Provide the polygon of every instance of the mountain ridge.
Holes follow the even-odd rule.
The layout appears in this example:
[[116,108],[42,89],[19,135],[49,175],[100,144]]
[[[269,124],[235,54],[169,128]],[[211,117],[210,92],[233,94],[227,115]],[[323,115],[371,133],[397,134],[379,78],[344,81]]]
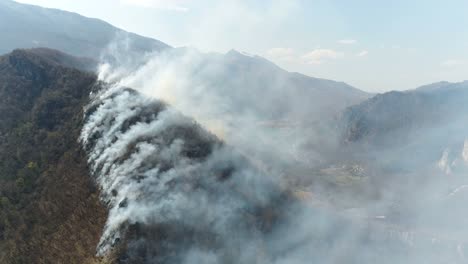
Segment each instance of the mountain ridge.
[[[50,8],[45,8],[38,6],[18,3],[11,0],[0,0],[0,29],[2,32],[2,43],[0,43],[0,54],[6,53],[17,48],[32,48],[45,46],[49,48],[56,49],[75,55],[84,57],[99,58],[101,52],[109,46],[114,40],[123,39],[129,40],[132,48],[139,52],[149,52],[153,50],[159,50],[170,48],[170,46],[160,41],[130,33],[115,27],[108,23],[99,19],[85,17],[76,13]],[[22,34],[16,34],[16,32],[22,32]]]

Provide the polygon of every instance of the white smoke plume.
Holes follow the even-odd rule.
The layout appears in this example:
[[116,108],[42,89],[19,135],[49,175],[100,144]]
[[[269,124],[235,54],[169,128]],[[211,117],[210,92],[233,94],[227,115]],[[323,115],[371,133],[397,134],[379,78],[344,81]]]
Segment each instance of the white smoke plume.
[[[109,217],[98,248],[98,255],[104,255],[121,241],[131,226],[144,226],[173,225],[189,232],[203,232],[201,236],[217,247],[239,248],[245,246],[236,257],[246,259],[241,263],[249,263],[254,253],[247,251],[248,247],[244,243],[252,244],[262,231],[260,219],[256,219],[258,210],[269,207],[275,196],[281,196],[281,191],[275,188],[271,181],[252,168],[245,159],[231,149],[223,145],[216,137],[201,129],[199,125],[160,101],[146,97],[135,91],[118,86],[112,86],[93,94],[91,103],[86,110],[86,123],[82,130],[81,141],[88,152],[92,173],[101,189],[103,201],[109,206]],[[146,263],[158,263],[166,261],[171,252],[158,251],[154,248],[145,253]],[[184,242],[172,241],[178,249],[175,260],[202,250],[192,246],[182,251]],[[222,248],[210,254],[220,262],[219,258],[232,259],[232,256],[224,256],[225,252]],[[152,247],[155,242],[149,238],[144,241],[146,247]],[[130,246],[139,247],[136,243]],[[179,239],[186,239],[183,235]]]
[[[418,228],[419,223],[437,223],[426,219],[432,214],[447,212],[442,210],[422,210],[424,203],[432,203],[434,208],[444,207],[446,203],[437,184],[422,182],[418,193],[399,198],[389,192],[374,200],[362,200],[350,194],[332,193],[337,200],[347,196],[350,204],[362,203],[359,209],[351,206],[336,211],[326,200],[321,204],[319,194],[337,190],[321,182],[313,186],[313,192],[291,189],[289,173],[312,174],[317,177],[332,176],[337,180],[364,181],[363,166],[354,164],[323,167],[327,163],[333,163],[341,157],[330,160],[330,155],[343,153],[334,152],[338,144],[336,132],[325,126],[321,130],[307,129],[288,120],[284,122],[267,120],[262,105],[277,103],[272,95],[248,94],[249,89],[213,91],[213,86],[223,90],[223,84],[232,81],[213,78],[230,69],[220,54],[203,54],[190,49],[170,49],[127,59],[124,53],[114,48],[109,50],[113,61],[101,65],[99,75],[104,87],[95,91],[86,110],[85,124],[80,139],[87,152],[92,173],[101,191],[103,200],[109,208],[109,217],[98,248],[98,255],[104,255],[115,249],[126,248],[120,259],[121,263],[264,263],[287,264],[320,263],[465,263],[465,240],[460,236]],[[414,211],[408,220],[394,212],[394,201],[400,199],[410,201],[407,211]],[[234,109],[230,99],[240,96],[252,99]],[[301,101],[297,101],[298,108],[282,116],[298,118],[296,112],[305,107]],[[308,151],[303,148],[309,144],[321,151]],[[413,200],[420,194],[433,193],[438,195],[421,196],[421,200]],[[394,154],[380,153],[385,158],[394,158]],[[464,188],[458,188],[451,197],[458,195]],[[466,146],[459,153],[464,158]],[[245,71],[255,71],[255,65]],[[238,72],[233,78],[243,78]],[[314,123],[313,128],[322,125]]]

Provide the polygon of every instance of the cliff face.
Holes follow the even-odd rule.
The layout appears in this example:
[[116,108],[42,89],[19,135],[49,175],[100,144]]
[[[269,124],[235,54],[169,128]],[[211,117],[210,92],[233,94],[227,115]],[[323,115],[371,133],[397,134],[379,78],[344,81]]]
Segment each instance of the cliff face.
[[82,126],[83,108],[88,100],[90,91],[96,84],[96,76],[78,70],[89,66],[88,62],[55,51],[43,50],[17,50],[0,58],[0,263],[96,263],[95,251],[107,214],[105,208],[100,204],[98,192],[89,176],[85,154],[77,140]]

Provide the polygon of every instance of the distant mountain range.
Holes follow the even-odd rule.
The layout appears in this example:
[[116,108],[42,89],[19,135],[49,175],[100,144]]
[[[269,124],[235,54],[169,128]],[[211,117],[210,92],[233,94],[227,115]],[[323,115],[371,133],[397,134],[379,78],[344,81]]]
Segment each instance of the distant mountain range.
[[349,107],[343,114],[342,124],[344,128],[343,140],[349,143],[364,144],[374,148],[392,148],[424,141],[426,146],[435,146],[429,142],[441,142],[440,137],[446,137],[444,142],[457,140],[463,142],[464,138],[468,135],[465,123],[468,118],[468,105],[465,101],[468,97],[468,81],[457,83],[444,82],[423,86],[414,90],[402,92],[390,92],[377,95],[359,104]]
[[[364,92],[345,83],[311,77],[286,71],[264,58],[232,50],[225,54],[204,53],[188,48],[173,48],[157,40],[126,32],[102,21],[63,11],[0,0],[0,53],[7,53],[0,57],[0,263],[342,263],[465,263],[468,246],[465,212],[467,192],[468,148],[468,82],[455,83],[441,82],[402,92],[394,91],[376,95]],[[218,135],[205,119],[220,120],[230,130]],[[115,75],[108,79],[99,75],[105,67]],[[128,44],[123,50],[115,49],[122,41]]]
[[243,112],[259,114],[259,119],[267,120],[280,120],[294,122],[308,120],[309,122],[313,120],[328,118],[332,115],[337,114],[346,107],[360,102],[370,97],[370,94],[357,89],[345,83],[310,77],[302,74],[287,72],[271,62],[259,56],[249,56],[235,50],[231,50],[224,55],[211,54],[205,55],[193,69],[197,72],[193,72],[194,80],[193,85],[204,85],[226,104],[231,112]]
[[[194,81],[204,85],[206,90],[221,97],[227,105],[229,111],[253,111],[266,120],[286,118],[293,112],[294,116],[309,119],[337,113],[346,107],[362,101],[371,95],[350,86],[344,83],[310,77],[297,73],[290,73],[261,57],[256,56],[250,57],[233,50],[224,55],[218,54],[198,54],[197,64],[190,69],[195,76]],[[0,54],[9,52],[16,48],[28,48],[45,47],[59,50],[76,56],[96,59],[103,58],[109,54],[105,51],[111,46],[123,43],[130,46],[123,50],[128,57],[141,57],[146,53],[164,50],[171,50],[170,46],[160,41],[126,32],[98,19],[88,18],[74,13],[58,10],[23,4],[8,0],[0,0],[0,31],[2,35],[2,40],[0,44]],[[183,54],[187,49],[179,49],[173,54]]]
[[[448,259],[455,263],[464,257],[453,253],[464,238],[460,235],[447,239],[443,233],[428,233],[416,230],[409,239],[404,226],[394,226],[401,221],[389,213],[389,221],[396,221],[387,224],[384,216],[375,219],[353,216],[316,204],[322,197],[308,198],[308,191],[295,192],[276,185],[262,170],[194,122],[158,100],[150,99],[131,89],[123,87],[110,87],[98,81],[95,75],[78,69],[87,64],[85,60],[47,49],[17,50],[0,58],[0,108],[4,114],[0,116],[0,241],[0,262],[11,263],[184,263],[187,259],[209,260],[213,263],[270,263],[277,260],[295,259],[297,254],[308,257],[298,263],[309,263],[310,259],[323,263],[334,263],[328,252],[339,246],[342,256],[353,263],[371,263],[383,253],[393,255],[387,262],[413,263],[415,259]],[[339,168],[333,172],[339,175],[337,184],[351,184],[357,179],[365,183],[366,175],[360,175],[359,168],[345,175]],[[332,196],[337,200],[342,195],[331,186]],[[460,207],[446,207],[448,216]],[[430,242],[435,237],[440,242],[435,247]],[[463,192],[458,187],[453,193]],[[314,170],[309,177],[316,177]]]
[[168,45],[157,40],[140,36],[117,28],[99,19],[88,18],[77,14],[60,10],[40,7],[32,5],[22,4],[9,0],[0,0],[0,29],[1,35],[0,50],[0,54],[6,53],[18,48],[27,48],[46,47],[63,51],[73,55],[84,57],[99,58],[100,54],[114,41],[119,40],[125,40],[130,45],[131,49],[141,52],[148,52],[154,50],[169,48]]
[[[344,158],[362,164],[366,164],[369,168],[366,173],[371,176],[376,183],[375,188],[379,188],[386,192],[398,193],[407,205],[424,201],[438,197],[431,206],[427,205],[427,210],[439,211],[431,207],[442,201],[447,201],[445,196],[451,192],[466,184],[466,172],[468,168],[468,98],[468,81],[457,83],[442,82],[424,86],[413,90],[402,92],[390,92],[377,95],[361,103],[346,109],[343,113],[338,126],[341,132],[340,141],[340,150],[345,151]],[[459,222],[462,218],[455,216],[458,209],[453,209],[453,204],[459,204],[463,201],[463,197],[457,203],[450,199],[450,204],[443,204],[444,210],[451,208],[451,212],[440,213],[436,216],[431,216],[432,222],[443,221],[452,221],[452,225]],[[409,197],[404,199],[403,192]],[[451,220],[447,219],[450,215]]]

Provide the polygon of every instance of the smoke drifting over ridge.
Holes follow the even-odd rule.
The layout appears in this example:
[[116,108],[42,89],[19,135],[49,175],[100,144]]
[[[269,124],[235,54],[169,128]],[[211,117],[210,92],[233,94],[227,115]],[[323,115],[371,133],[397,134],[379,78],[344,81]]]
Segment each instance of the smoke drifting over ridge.
[[[110,207],[109,217],[97,253],[104,256],[112,249],[119,248],[121,241],[128,241],[123,259],[138,260],[148,263],[268,263],[276,262],[285,263],[286,249],[303,239],[303,234],[294,235],[284,242],[277,242],[267,236],[278,236],[283,227],[287,213],[296,210],[297,203],[278,183],[281,171],[271,170],[261,170],[239,153],[199,127],[194,121],[182,115],[161,101],[124,87],[130,84],[134,87],[145,87],[141,68],[134,74],[132,66],[114,69],[112,63],[101,66],[100,79],[112,84],[91,95],[91,103],[86,110],[86,123],[82,130],[81,140],[88,153],[93,175],[102,190],[103,201]],[[173,83],[162,81],[154,86],[161,98],[177,105],[188,103],[193,107],[192,99],[181,93],[172,100],[164,94],[174,88]],[[214,109],[218,104],[215,96],[206,95],[208,102],[203,102],[197,110],[210,111],[219,115]],[[149,70],[145,75],[149,82],[152,75],[166,74]],[[198,112],[202,119],[211,113]],[[169,65],[163,64],[158,70],[164,71]],[[301,211],[290,214],[300,217]],[[170,55],[154,54],[163,57]],[[174,80],[184,82],[183,78]],[[176,63],[182,63],[174,57]]]
[[[301,158],[302,151],[290,147],[306,142],[315,136],[307,131],[279,131],[267,126],[253,126],[264,117],[258,109],[233,112],[225,99],[199,85],[197,67],[204,63],[216,74],[219,64],[204,62],[202,54],[184,48],[147,55],[134,61],[114,59],[113,63],[101,65],[100,79],[111,84],[91,95],[92,102],[86,110],[86,120],[81,139],[88,153],[92,172],[102,190],[103,199],[110,208],[108,221],[98,249],[99,254],[104,255],[113,249],[122,247],[121,262],[168,263],[269,263],[295,264],[315,262],[324,263],[446,263],[464,263],[464,240],[457,236],[445,236],[416,228],[399,226],[385,220],[392,208],[391,200],[386,197],[363,205],[357,217],[311,204],[296,201],[283,186],[284,168],[298,161],[311,164],[309,168],[320,165],[321,152],[315,153],[318,159]],[[223,138],[233,147],[229,147],[189,118],[174,110],[180,110]],[[327,129],[330,142],[324,142],[323,148],[336,147],[337,135]],[[411,204],[410,209],[416,211],[414,215],[428,217],[432,212],[420,213],[421,205]],[[434,190],[422,183],[420,194],[427,194]],[[175,109],[165,103],[161,99],[174,105]]]
[[[87,121],[82,133],[81,140],[89,154],[89,162],[98,184],[101,188],[103,200],[110,208],[109,217],[97,253],[103,255],[124,240],[127,233],[131,233],[140,228],[144,234],[135,241],[129,239],[126,258],[131,262],[141,259],[145,263],[181,263],[186,254],[211,259],[217,263],[251,263],[257,256],[256,250],[262,233],[267,231],[274,220],[272,202],[280,199],[281,192],[272,182],[250,166],[247,160],[222,143],[214,136],[201,129],[197,124],[160,101],[146,97],[132,90],[116,86],[97,92],[87,110]],[[271,213],[267,217],[262,215],[267,211]],[[279,202],[275,202],[274,206],[279,206]]]
[[[186,115],[192,117],[204,127],[241,151],[267,167],[279,165],[275,170],[279,170],[286,164],[290,165],[299,163],[311,166],[323,161],[323,153],[337,144],[335,138],[328,135],[336,133],[322,120],[329,120],[347,106],[365,100],[369,95],[345,84],[326,80],[311,78],[295,73],[287,72],[261,57],[244,55],[236,51],[231,51],[226,54],[201,53],[196,50],[187,48],[177,48],[138,57],[138,66],[134,67],[134,62],[129,66],[124,52],[114,49],[109,50],[110,57],[117,58],[115,64],[104,64],[101,68],[101,79],[136,89],[146,95],[166,101]],[[321,148],[311,148],[307,145],[320,143]]]
[[[163,103],[146,97],[132,90],[116,86],[94,94],[93,99],[87,110],[87,122],[83,129],[81,140],[88,152],[93,175],[101,188],[103,201],[109,206],[109,217],[98,248],[98,255],[104,255],[121,246],[126,247],[119,260],[124,263],[300,263],[308,263],[311,259],[330,264],[341,258],[340,254],[348,255],[363,242],[360,236],[371,231],[366,226],[356,225],[329,212],[308,208],[289,197],[266,175],[258,171],[243,157],[200,128],[197,124]],[[389,236],[377,227],[372,227],[380,234],[370,240],[378,247],[389,244],[384,240]],[[352,253],[354,261],[359,260],[364,252]],[[391,238],[396,244],[401,243],[399,238]],[[357,244],[345,244],[358,240]]]

